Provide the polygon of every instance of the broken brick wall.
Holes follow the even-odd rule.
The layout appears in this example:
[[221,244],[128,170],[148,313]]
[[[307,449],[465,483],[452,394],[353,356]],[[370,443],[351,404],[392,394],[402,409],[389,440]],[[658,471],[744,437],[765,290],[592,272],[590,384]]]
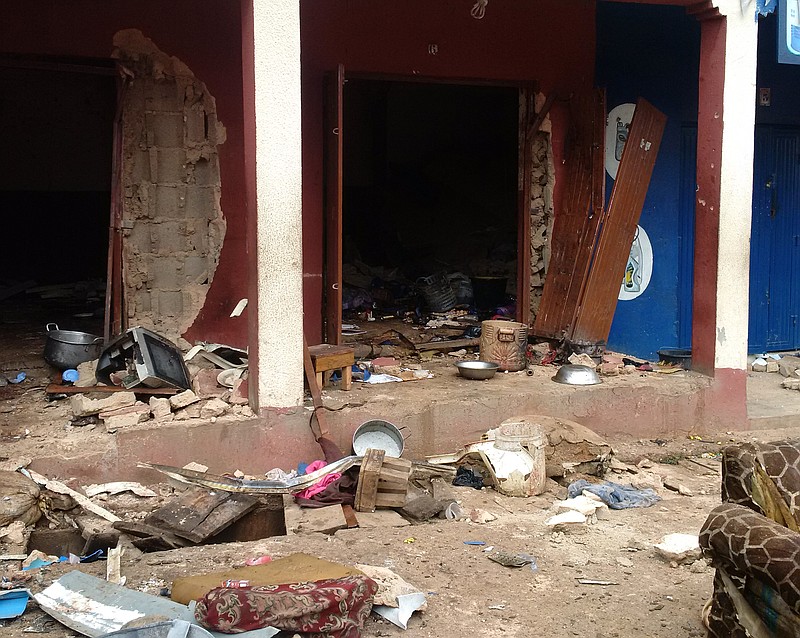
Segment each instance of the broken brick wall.
[[[550,122],[548,118],[531,140],[532,170],[530,201],[530,307],[529,322],[532,324],[537,314],[541,300],[550,252],[549,240],[552,230],[554,206],[555,166],[553,156]],[[542,96],[537,96],[537,108],[541,108]]]
[[217,147],[225,142],[225,128],[217,119],[215,100],[201,80],[181,61],[162,52],[138,30],[119,31],[114,38],[115,54],[127,77],[122,106],[122,172],[123,282],[127,324],[147,327],[175,341],[191,326],[203,306],[217,266],[227,226],[220,206],[221,184]]

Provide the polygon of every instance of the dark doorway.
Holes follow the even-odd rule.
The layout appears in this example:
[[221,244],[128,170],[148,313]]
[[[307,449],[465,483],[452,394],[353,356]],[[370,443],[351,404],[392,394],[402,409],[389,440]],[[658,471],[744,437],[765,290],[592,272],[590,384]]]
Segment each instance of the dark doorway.
[[0,241],[4,266],[0,274],[0,330],[7,347],[16,343],[27,348],[23,354],[0,351],[0,363],[33,365],[31,359],[44,341],[45,323],[54,322],[62,329],[102,333],[109,230],[113,126],[116,104],[116,83],[113,62],[87,67],[61,61],[0,60],[0,118],[3,142],[0,152],[0,214],[4,223]]
[[373,307],[385,315],[415,309],[410,284],[435,273],[458,274],[471,278],[492,276],[503,280],[497,305],[509,301],[501,293],[515,293],[517,270],[518,187],[518,130],[519,92],[517,88],[358,79],[349,79],[344,87],[343,244],[344,316]]

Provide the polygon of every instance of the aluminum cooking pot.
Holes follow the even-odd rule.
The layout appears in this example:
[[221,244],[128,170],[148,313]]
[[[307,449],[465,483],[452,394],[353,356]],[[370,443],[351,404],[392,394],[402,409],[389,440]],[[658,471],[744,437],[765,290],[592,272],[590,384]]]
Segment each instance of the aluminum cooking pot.
[[57,324],[49,322],[46,326],[47,336],[43,356],[44,360],[51,366],[63,370],[76,367],[81,363],[99,358],[102,349],[103,341],[102,337],[87,333],[75,331],[60,330]]
[[595,369],[588,366],[568,364],[561,366],[552,380],[560,383],[572,385],[593,385],[601,383],[601,380]]

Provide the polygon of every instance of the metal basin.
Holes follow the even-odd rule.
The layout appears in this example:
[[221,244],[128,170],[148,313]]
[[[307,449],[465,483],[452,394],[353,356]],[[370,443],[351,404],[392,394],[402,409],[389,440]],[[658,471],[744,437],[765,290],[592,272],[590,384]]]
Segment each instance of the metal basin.
[[601,383],[600,378],[595,369],[588,366],[568,364],[562,366],[551,380],[561,383],[572,385],[593,385]]
[[50,323],[46,325],[47,336],[43,356],[44,360],[53,367],[63,370],[76,367],[81,363],[99,358],[103,342],[102,338],[89,333],[65,330],[60,330],[56,324]]
[[383,449],[387,456],[398,458],[403,454],[405,440],[400,428],[385,420],[374,419],[361,424],[356,430],[353,436],[353,450],[356,456],[364,456],[368,449]]
[[455,364],[461,376],[469,379],[478,380],[483,380],[493,378],[499,367],[498,363],[482,361],[468,361]]

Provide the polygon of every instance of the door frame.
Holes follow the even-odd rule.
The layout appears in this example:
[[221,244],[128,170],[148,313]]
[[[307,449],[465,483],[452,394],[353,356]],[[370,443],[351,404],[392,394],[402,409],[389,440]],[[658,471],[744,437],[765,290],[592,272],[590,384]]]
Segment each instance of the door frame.
[[556,93],[551,91],[539,113],[535,112],[535,98],[539,91],[539,84],[535,81],[510,81],[479,78],[446,78],[430,76],[360,72],[346,73],[344,65],[339,63],[336,71],[326,74],[324,93],[324,170],[324,256],[323,332],[325,343],[341,344],[342,308],[343,155],[345,132],[344,127],[344,86],[349,79],[391,82],[479,86],[503,88],[515,88],[520,92],[518,150],[517,266],[517,300],[516,321],[529,325],[530,320],[530,198],[525,195],[530,192],[530,164],[532,157],[529,148],[533,135],[540,127],[556,97]]

